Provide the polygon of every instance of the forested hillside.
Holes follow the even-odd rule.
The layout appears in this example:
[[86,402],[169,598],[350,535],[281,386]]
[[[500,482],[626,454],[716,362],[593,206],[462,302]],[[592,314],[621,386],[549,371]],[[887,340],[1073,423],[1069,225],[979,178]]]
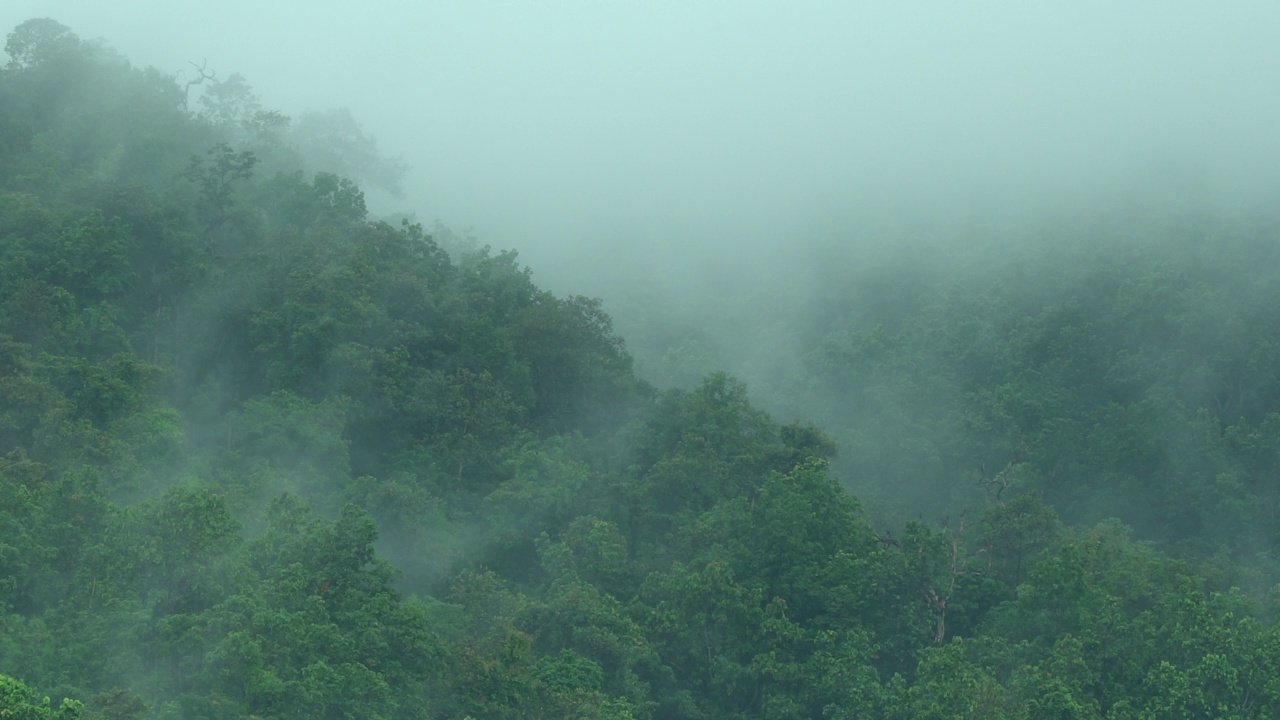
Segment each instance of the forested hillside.
[[1118,224],[1071,245],[1081,227],[949,278],[898,263],[831,278],[794,326],[796,368],[754,392],[810,409],[809,423],[780,424],[752,403],[745,383],[718,371],[673,391],[642,381],[600,301],[541,291],[513,253],[472,249],[368,216],[361,186],[394,189],[399,171],[345,113],[299,122],[264,108],[244,77],[179,84],[49,20],[29,20],[9,34],[0,82],[0,716],[73,719],[394,718],[1275,718],[1280,709],[1280,633],[1273,621],[1280,383],[1275,332],[1273,226],[1203,227],[1172,217],[1130,243]]
[[781,283],[743,281],[722,295],[675,306],[632,282],[616,304],[619,324],[630,332],[642,373],[658,382],[689,385],[707,367],[731,370],[747,381],[761,403],[785,417],[804,417],[820,425],[841,447],[834,469],[860,497],[886,516],[940,519],[1018,495],[1036,495],[1072,525],[1090,525],[1115,516],[1166,552],[1225,568],[1233,564],[1247,568],[1258,590],[1280,581],[1280,566],[1272,554],[1280,541],[1280,498],[1276,482],[1280,443],[1280,305],[1280,218],[1272,208],[1218,208],[1194,190],[1164,197],[1139,187],[1114,200],[1009,223],[990,221],[947,231],[928,225],[886,231],[888,248],[866,253],[856,242],[800,252]]

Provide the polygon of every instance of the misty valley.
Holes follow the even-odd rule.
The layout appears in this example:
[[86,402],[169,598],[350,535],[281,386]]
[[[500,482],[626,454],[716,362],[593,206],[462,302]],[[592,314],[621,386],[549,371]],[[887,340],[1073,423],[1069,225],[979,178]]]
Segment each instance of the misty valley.
[[623,720],[1280,718],[1280,203],[1223,203],[1178,171],[1146,176],[1122,190],[1024,212],[872,211],[822,239],[689,261],[675,255],[563,266],[546,287],[540,269],[465,232],[373,208],[372,194],[402,195],[409,166],[383,153],[352,110],[286,115],[257,94],[250,78],[194,62],[180,75],[145,67],[51,19],[30,19],[8,33],[0,84],[0,718],[114,720],[579,718]]

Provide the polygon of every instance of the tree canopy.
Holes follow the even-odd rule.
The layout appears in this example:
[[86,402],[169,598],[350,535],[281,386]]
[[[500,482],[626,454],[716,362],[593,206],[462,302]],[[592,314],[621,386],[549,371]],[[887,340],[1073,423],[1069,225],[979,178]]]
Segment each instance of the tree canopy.
[[[713,371],[678,389],[659,389],[636,374],[633,356],[598,299],[558,296],[538,287],[516,257],[370,217],[361,187],[396,188],[402,172],[344,110],[297,120],[266,109],[243,76],[214,80],[191,108],[183,85],[43,18],[12,31],[0,75],[0,718],[599,718],[649,720],[832,718],[1273,718],[1280,712],[1280,628],[1275,622],[1280,373],[1275,329],[1275,225],[1223,225],[1138,215],[1091,242],[1060,238],[945,278],[910,263],[877,268],[879,281],[831,277],[832,294],[792,324],[796,366],[772,386]],[[728,353],[711,332],[661,348],[642,342],[647,364]],[[751,395],[813,409],[806,422],[778,422]]]

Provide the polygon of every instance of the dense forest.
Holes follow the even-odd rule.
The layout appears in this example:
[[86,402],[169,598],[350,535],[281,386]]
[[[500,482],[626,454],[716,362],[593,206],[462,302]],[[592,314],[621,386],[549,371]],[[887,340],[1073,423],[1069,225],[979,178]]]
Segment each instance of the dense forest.
[[589,718],[662,720],[752,718],[1271,718],[1280,715],[1280,629],[1276,625],[1280,507],[1279,223],[1262,213],[1224,214],[1195,203],[1126,203],[1040,222],[1029,236],[970,230],[974,243],[900,244],[870,260],[841,245],[801,257],[803,293],[751,277],[710,312],[717,324],[693,326],[639,289],[616,305],[631,351],[598,300],[543,291],[511,252],[494,252],[411,222],[371,218],[362,187],[395,191],[403,166],[384,157],[348,112],[293,118],[264,108],[246,78],[202,73],[181,82],[40,18],[10,32],[0,82],[0,717],[104,720],[278,718]]

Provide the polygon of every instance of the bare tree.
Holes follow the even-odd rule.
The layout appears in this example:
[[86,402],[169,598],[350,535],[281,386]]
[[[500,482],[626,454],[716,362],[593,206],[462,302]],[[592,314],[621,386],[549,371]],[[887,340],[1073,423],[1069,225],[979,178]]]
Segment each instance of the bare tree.
[[[195,69],[196,73],[195,78],[185,81],[182,105],[184,111],[188,109],[189,94],[192,87],[201,84],[207,80],[215,80],[216,72],[207,69],[207,59],[203,59],[201,65],[196,65],[192,60],[188,63]],[[184,72],[180,69],[177,74],[179,81],[184,77]]]

